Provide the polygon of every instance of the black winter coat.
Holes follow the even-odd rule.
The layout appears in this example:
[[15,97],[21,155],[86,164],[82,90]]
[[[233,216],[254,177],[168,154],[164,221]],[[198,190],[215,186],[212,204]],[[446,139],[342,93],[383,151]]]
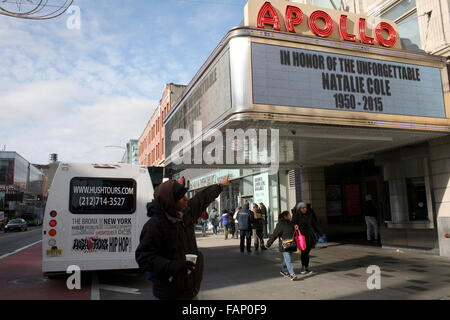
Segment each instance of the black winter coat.
[[276,226],[274,231],[267,243],[267,247],[270,247],[277,238],[279,238],[279,251],[282,252],[284,251],[282,247],[282,240],[288,240],[293,239],[295,235],[294,232],[295,230],[294,225],[291,221],[284,219],[280,221],[279,221]]
[[[218,197],[222,190],[221,185],[214,185],[198,193],[188,201],[188,205],[181,220],[169,214],[166,209],[157,200],[153,200],[148,206],[148,215],[150,219],[144,226],[140,236],[140,243],[136,251],[136,260],[141,270],[150,272],[152,277],[154,295],[160,299],[191,299],[197,295],[200,289],[204,264],[203,254],[198,250],[195,235],[195,224],[201,215],[212,201]],[[189,274],[185,271],[177,273],[176,263],[185,259],[185,254],[194,254],[198,256],[194,271]]]
[[365,201],[363,204],[363,210],[364,216],[368,216],[377,217],[377,209],[373,201],[369,200],[370,201]]
[[244,206],[238,213],[237,216],[238,224],[238,228],[239,230],[250,231],[252,230],[252,225],[254,221],[254,217],[253,212],[252,212],[248,209],[249,208]]
[[302,214],[298,212],[293,215],[292,221],[294,225],[298,225],[301,233],[305,236],[306,243],[308,248],[313,248],[317,242],[318,239],[316,233],[323,236],[323,232],[311,213],[309,210],[306,214]]
[[260,209],[258,209],[257,211],[256,209],[256,214],[253,210],[253,216],[254,220],[252,224],[252,229],[256,229],[257,231],[262,232],[263,230],[264,221],[262,217],[262,215]]

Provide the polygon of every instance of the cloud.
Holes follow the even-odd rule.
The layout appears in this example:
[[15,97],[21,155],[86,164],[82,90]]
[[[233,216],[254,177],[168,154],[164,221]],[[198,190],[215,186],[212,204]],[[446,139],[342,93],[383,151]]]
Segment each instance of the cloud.
[[0,145],[6,144],[8,150],[16,151],[33,163],[47,163],[49,153],[58,153],[61,160],[84,162],[112,162],[120,160],[123,150],[104,147],[108,145],[124,146],[127,141],[140,136],[161,96],[166,83],[188,84],[197,71],[229,28],[240,22],[236,15],[242,16],[243,7],[236,7],[235,0],[231,9],[225,5],[210,6],[206,3],[179,1],[155,2],[137,0],[123,10],[115,1],[95,1],[79,0],[77,4],[81,10],[81,30],[71,30],[66,27],[67,14],[50,21],[29,21],[4,17],[0,19],[0,106],[2,123],[0,127]]
[[[140,135],[158,102],[154,100],[135,98],[113,97],[105,97],[91,105],[83,105],[77,106],[71,114],[66,119],[66,124],[63,132],[65,136],[71,143],[79,148],[80,153],[72,158],[76,161],[97,161],[101,162],[114,161],[118,161],[118,159],[107,158],[106,153],[105,146],[123,146],[127,143],[129,139],[137,139]],[[50,140],[53,137],[49,135]]]
[[[159,64],[149,64],[142,58],[132,60],[127,52],[128,48],[122,42],[124,35],[112,34],[103,29],[105,19],[92,12],[83,10],[84,18],[82,30],[75,31],[64,28],[64,20],[40,23],[11,19],[0,19],[0,60],[3,64],[0,68],[0,107],[2,123],[0,127],[0,145],[7,145],[7,150],[17,151],[28,160],[37,163],[47,163],[49,153],[58,153],[61,160],[84,162],[114,162],[120,160],[123,153],[121,149],[107,149],[107,145],[125,146],[129,139],[134,139],[139,137],[154,109],[161,94],[164,84],[159,77]],[[156,95],[158,99],[151,98]]]
[[[33,112],[31,106],[27,109],[28,99],[36,98],[45,100],[45,96],[39,93],[40,85],[30,85],[35,91],[28,90],[25,100],[14,99],[17,106],[26,109],[22,114],[22,120],[6,121],[14,125],[2,126],[1,134],[2,138],[1,144],[6,144],[9,151],[13,145],[15,150],[27,159],[36,163],[47,163],[49,153],[58,153],[61,161],[82,162],[114,162],[119,161],[123,153],[122,149],[109,149],[104,147],[110,145],[125,146],[129,139],[137,139],[141,133],[158,102],[155,100],[139,98],[128,98],[119,96],[97,97],[93,103],[77,105],[78,95],[83,92],[80,88],[65,91],[63,98],[65,106],[55,110],[61,97],[48,100],[47,108]],[[18,117],[18,112],[13,114]],[[13,97],[11,92],[9,96]]]
[[63,114],[69,111],[71,100],[83,96],[87,97],[90,95],[85,92],[75,83],[67,81],[60,82],[56,81],[39,81],[25,84],[18,84],[6,91],[0,91],[0,103],[2,114],[2,128],[12,128],[18,124],[28,123],[34,121],[39,121],[43,115],[52,116]]

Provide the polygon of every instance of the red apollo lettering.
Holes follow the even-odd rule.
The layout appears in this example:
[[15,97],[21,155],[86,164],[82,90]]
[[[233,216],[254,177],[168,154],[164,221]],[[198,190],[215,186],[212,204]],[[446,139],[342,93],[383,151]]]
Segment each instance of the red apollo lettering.
[[[373,32],[375,39],[366,34],[366,19],[359,17],[358,26],[358,36],[348,32],[347,20],[348,16],[343,14],[340,16],[339,29],[340,39],[345,41],[356,42],[359,37],[360,42],[365,44],[374,45],[376,40],[379,44],[385,47],[394,47],[398,39],[398,35],[394,28],[389,23],[383,22],[379,23]],[[316,35],[322,37],[330,37],[334,30],[334,22],[330,15],[321,10],[315,10],[310,16],[308,20],[309,29]],[[281,20],[276,10],[268,0],[260,9],[257,18],[257,27],[264,29],[266,25],[272,26],[272,30],[281,31]],[[296,33],[295,27],[303,23],[306,17],[300,8],[287,4],[284,18],[284,22],[287,32]],[[316,23],[320,18],[325,24],[325,28],[321,29]],[[383,31],[387,31],[388,35],[387,40],[383,36]]]
[[265,3],[260,10],[258,14],[257,21],[257,27],[259,28],[263,28],[267,24],[272,25],[273,29],[279,31],[281,30],[281,27],[280,20],[274,8],[271,4],[270,2],[265,2]]
[[356,36],[347,32],[347,16],[345,15],[341,15],[340,20],[339,28],[340,36],[341,40],[351,41],[352,42],[356,42]]
[[286,9],[285,18],[285,23],[287,31],[295,33],[295,27],[296,25],[300,25],[303,21],[304,19],[304,15],[302,11],[297,7],[292,6],[288,5]]
[[[308,24],[311,31],[318,36],[323,37],[328,37],[332,34],[334,27],[334,23],[332,19],[328,14],[323,11],[319,10],[317,10],[312,13],[309,18]],[[320,29],[317,25],[317,19],[321,19],[325,21],[325,29]]]
[[366,21],[364,18],[360,18],[359,21],[359,38],[361,42],[365,44],[369,44],[374,45],[375,43],[375,39],[366,35]]
[[[388,47],[393,47],[395,44],[397,40],[397,34],[393,27],[387,23],[383,22],[382,22],[377,25],[377,26],[375,30],[375,37],[378,43],[379,43],[383,46]],[[388,34],[388,40],[384,39],[382,32],[383,30],[387,30]]]

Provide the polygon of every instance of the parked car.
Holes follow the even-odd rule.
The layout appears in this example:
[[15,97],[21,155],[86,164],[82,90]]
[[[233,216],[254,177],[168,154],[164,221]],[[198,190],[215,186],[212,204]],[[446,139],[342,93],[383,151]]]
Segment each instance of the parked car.
[[10,220],[4,228],[4,232],[6,232],[16,230],[23,231],[27,231],[28,226],[25,220],[21,218],[18,218]]

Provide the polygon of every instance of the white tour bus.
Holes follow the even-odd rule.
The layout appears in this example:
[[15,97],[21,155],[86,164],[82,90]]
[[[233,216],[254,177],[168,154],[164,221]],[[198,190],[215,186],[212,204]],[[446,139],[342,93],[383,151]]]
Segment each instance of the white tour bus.
[[46,275],[65,273],[68,267],[74,265],[79,267],[82,271],[93,270],[132,269],[138,268],[135,258],[135,251],[139,243],[139,239],[142,228],[148,219],[146,205],[153,199],[153,189],[156,184],[152,179],[162,181],[162,167],[157,173],[155,178],[149,174],[157,169],[125,164],[95,164],[61,163],[57,170],[49,192],[44,215],[42,248],[43,252],[42,272]]

